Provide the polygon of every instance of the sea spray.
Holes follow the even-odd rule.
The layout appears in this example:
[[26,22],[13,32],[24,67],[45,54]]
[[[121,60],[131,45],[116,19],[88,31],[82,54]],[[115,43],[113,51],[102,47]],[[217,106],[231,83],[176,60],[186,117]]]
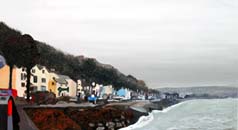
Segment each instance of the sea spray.
[[137,122],[136,123],[125,128],[121,128],[120,130],[130,130],[140,128],[149,124],[154,118],[152,113],[148,113],[150,114],[147,116],[141,116]]

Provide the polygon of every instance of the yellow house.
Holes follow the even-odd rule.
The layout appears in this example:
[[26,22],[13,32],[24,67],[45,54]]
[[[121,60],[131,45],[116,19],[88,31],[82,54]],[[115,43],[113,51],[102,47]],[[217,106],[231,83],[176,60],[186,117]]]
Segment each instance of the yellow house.
[[[7,65],[5,66],[4,67],[0,69],[0,88],[8,89],[9,87],[9,77],[10,73],[9,66]],[[16,70],[14,67],[12,75],[12,88],[15,89],[16,89],[15,82],[16,84]]]
[[49,75],[48,89],[48,91],[55,93],[57,96],[57,84],[55,79],[59,78],[58,77],[58,75],[56,73],[52,72],[50,72]]
[[[71,79],[67,76],[63,75],[57,75],[56,73],[48,71],[49,70],[45,67],[40,65],[35,65],[31,70],[31,78],[30,80],[33,91],[49,91],[55,93],[57,97],[62,95],[67,96],[72,96],[72,97],[76,96],[77,92],[77,83]],[[20,68],[14,67],[12,77],[12,88],[17,90],[18,95],[19,97],[23,97],[25,96],[26,86],[27,75],[26,68]],[[8,89],[9,87],[9,74],[10,76],[9,65],[8,67],[7,65],[0,69],[0,88]],[[81,82],[80,84],[79,82],[79,86],[82,91],[82,89]]]
[[[26,69],[24,68],[19,68],[15,67],[13,68],[12,81],[12,88],[17,90],[17,94],[19,97],[23,97],[25,95],[26,85]],[[9,88],[9,74],[10,76],[9,66],[5,65],[7,66],[5,66],[1,69],[0,70],[0,88],[4,88],[5,89]]]

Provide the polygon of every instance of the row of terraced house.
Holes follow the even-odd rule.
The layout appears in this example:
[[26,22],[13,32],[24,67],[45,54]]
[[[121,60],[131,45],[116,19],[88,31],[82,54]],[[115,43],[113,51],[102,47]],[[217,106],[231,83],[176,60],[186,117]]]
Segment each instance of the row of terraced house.
[[[79,80],[76,82],[70,78],[71,77],[65,75],[61,75],[55,72],[53,69],[49,70],[45,67],[40,65],[36,65],[31,69],[30,90],[34,92],[39,91],[49,91],[55,93],[56,97],[63,96],[71,96],[73,97],[77,95],[77,91],[81,89],[82,89],[81,80]],[[20,68],[14,67],[12,75],[12,88],[16,90],[17,90],[17,94],[19,97],[23,97],[27,94],[25,94],[26,89],[27,75],[26,68]],[[0,69],[0,88],[4,88],[2,89],[8,88],[9,84],[9,74],[10,76],[9,66],[5,66],[4,68]]]
[[[30,87],[30,91],[34,92],[39,91],[47,91],[55,93],[56,97],[63,96],[69,96],[74,97],[78,95],[78,93],[90,93],[94,92],[95,96],[99,97],[100,98],[104,98],[104,96],[112,95],[116,95],[124,97],[128,99],[130,99],[131,92],[129,89],[123,88],[117,91],[114,89],[112,85],[106,85],[108,86],[100,85],[95,83],[91,86],[95,86],[93,88],[90,86],[82,86],[82,83],[80,79],[76,81],[72,80],[69,76],[63,75],[56,73],[54,69],[49,70],[44,66],[39,65],[35,65],[31,70]],[[22,97],[26,96],[26,89],[27,75],[26,68],[20,68],[14,67],[12,75],[12,88],[16,90],[17,92],[17,96]],[[0,88],[7,89],[9,85],[9,74],[10,76],[9,66],[5,66],[4,68],[0,69]]]

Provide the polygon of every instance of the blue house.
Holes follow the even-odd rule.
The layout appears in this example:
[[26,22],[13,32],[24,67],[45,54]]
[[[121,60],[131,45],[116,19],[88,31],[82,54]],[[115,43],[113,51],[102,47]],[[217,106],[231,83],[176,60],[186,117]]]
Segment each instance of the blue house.
[[116,93],[117,96],[124,97],[126,99],[130,99],[131,97],[131,91],[129,89],[125,88],[120,88],[122,89],[119,89]]
[[127,96],[126,95],[126,89],[122,88],[120,89],[116,92],[116,95],[123,97]]

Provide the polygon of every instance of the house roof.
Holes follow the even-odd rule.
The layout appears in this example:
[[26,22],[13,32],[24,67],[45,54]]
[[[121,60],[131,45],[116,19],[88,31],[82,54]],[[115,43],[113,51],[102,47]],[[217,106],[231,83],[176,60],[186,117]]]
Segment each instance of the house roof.
[[44,69],[44,67],[47,72],[52,72],[48,70],[46,66],[43,66],[39,64],[34,65],[40,70]]
[[65,79],[61,78],[59,78],[55,79],[56,82],[60,84],[67,84],[67,81]]
[[59,75],[61,74],[57,75],[61,78],[67,79],[71,79],[69,76],[65,75]]
[[67,84],[67,82],[68,84],[67,79],[70,79],[70,77],[65,75],[58,75],[59,78],[57,78],[54,80],[58,83],[63,84]]
[[39,70],[41,70],[45,67],[43,66],[38,64],[35,66],[37,66]]

